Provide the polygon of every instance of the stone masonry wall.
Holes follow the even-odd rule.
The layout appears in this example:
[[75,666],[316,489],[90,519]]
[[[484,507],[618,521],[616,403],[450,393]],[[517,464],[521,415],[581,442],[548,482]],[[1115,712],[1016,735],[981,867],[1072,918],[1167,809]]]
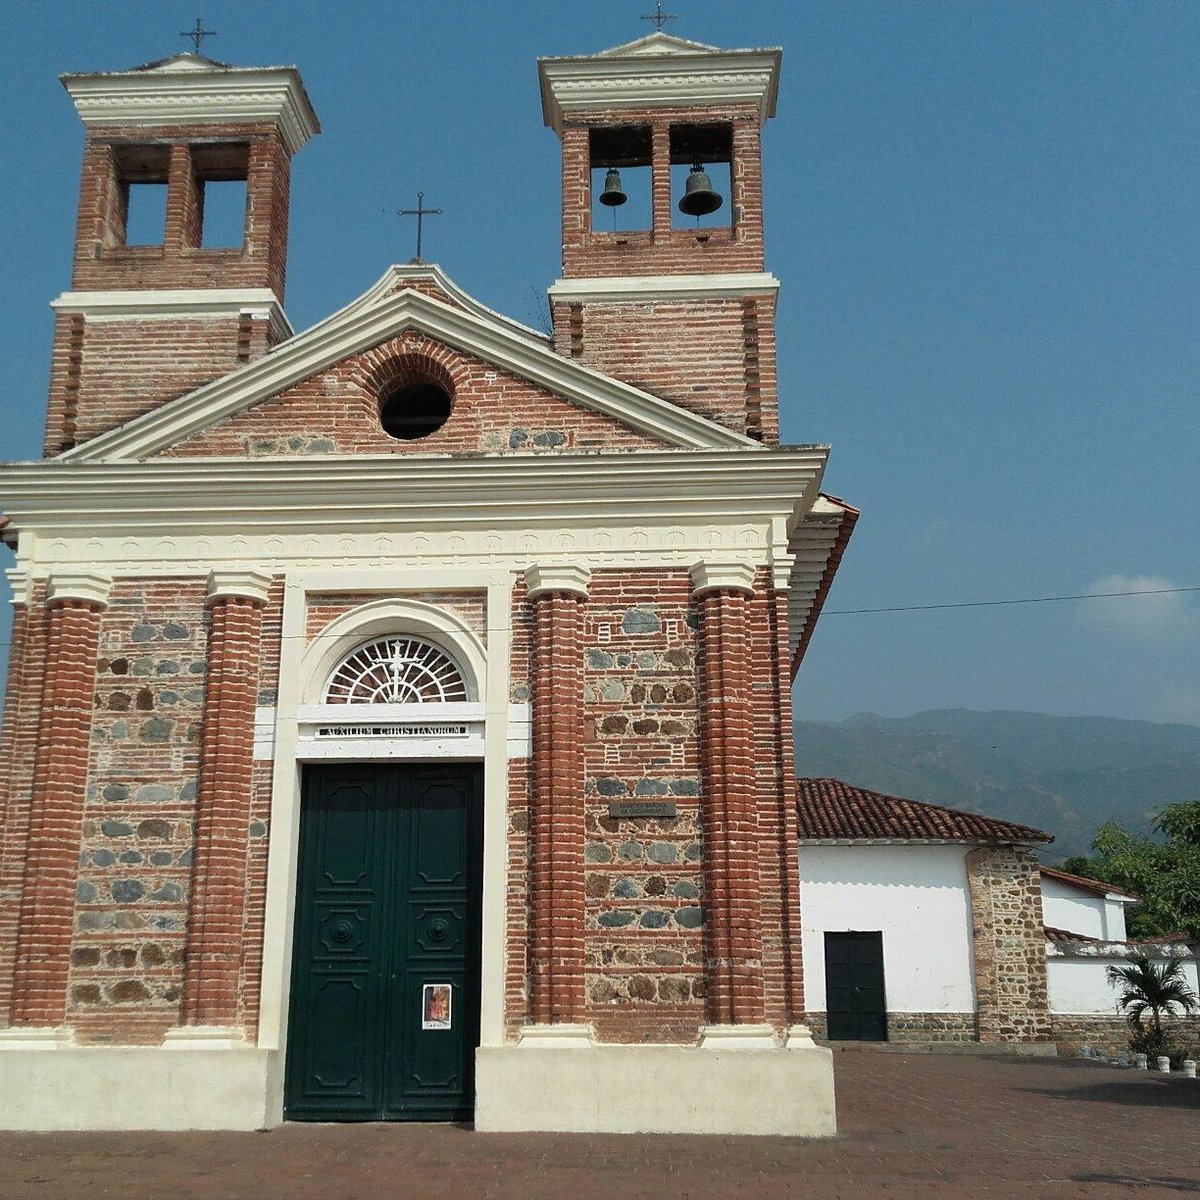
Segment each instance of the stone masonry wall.
[[1034,1042],[1050,1040],[1050,1021],[1040,879],[1035,850],[1013,846],[991,846],[969,851],[966,861],[971,904],[980,1041],[988,1042]]
[[[978,1041],[977,1018],[974,1012],[929,1012],[925,1013],[905,1012],[887,1012],[887,1041],[897,1043],[915,1045],[933,1043],[968,1043]],[[815,1037],[824,1040],[827,1035],[827,1014],[823,1012],[808,1012],[807,1021]]]
[[158,1041],[165,1029],[178,1022],[205,679],[207,638],[204,579],[122,580],[114,584],[101,627],[87,800],[82,824],[74,939],[71,952],[68,1019],[81,1041]]

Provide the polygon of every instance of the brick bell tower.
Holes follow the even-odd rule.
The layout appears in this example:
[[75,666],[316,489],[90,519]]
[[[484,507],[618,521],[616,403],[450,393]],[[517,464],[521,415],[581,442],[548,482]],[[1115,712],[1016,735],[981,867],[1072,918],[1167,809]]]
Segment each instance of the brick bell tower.
[[[283,312],[291,158],[320,128],[298,72],[292,67],[236,68],[190,53],[122,72],[63,75],[62,80],[86,128],[71,290],[54,301],[56,320],[45,452],[49,458],[254,359],[291,332]],[[214,245],[206,217],[206,196],[225,184],[233,184],[234,218]],[[150,214],[135,227],[134,215]]]
[[[539,59],[544,120],[562,141],[563,277],[549,289],[558,351],[771,445],[779,443],[774,316],[779,282],[764,270],[761,127],[774,114],[781,59],[780,49],[721,50],[659,32],[593,56]],[[701,169],[722,203],[702,220],[678,208],[690,194],[692,209],[711,206],[709,194],[696,205],[693,189],[705,182]],[[639,173],[645,176],[643,203],[625,205],[622,188]]]

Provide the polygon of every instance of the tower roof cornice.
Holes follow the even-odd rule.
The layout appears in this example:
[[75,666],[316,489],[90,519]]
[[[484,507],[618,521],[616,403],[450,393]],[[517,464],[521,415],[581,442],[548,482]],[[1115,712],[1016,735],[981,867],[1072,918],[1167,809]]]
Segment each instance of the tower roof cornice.
[[705,106],[717,104],[754,104],[763,122],[775,113],[782,53],[781,47],[725,50],[659,32],[590,56],[544,57],[538,60],[544,122],[561,135],[564,121],[573,115],[597,110]]
[[188,52],[125,71],[63,74],[60,78],[86,127],[96,127],[271,123],[278,126],[290,152],[295,154],[321,127],[296,66],[234,67]]

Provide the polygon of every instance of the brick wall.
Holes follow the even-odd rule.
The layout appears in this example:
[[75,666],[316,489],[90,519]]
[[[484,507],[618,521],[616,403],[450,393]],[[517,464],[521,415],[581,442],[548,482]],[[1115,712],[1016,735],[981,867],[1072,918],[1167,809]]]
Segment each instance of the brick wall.
[[775,302],[771,296],[682,301],[668,300],[557,302],[552,306],[557,351],[725,426],[774,445],[779,441],[775,337]]
[[[226,455],[266,456],[326,453],[450,454],[476,452],[528,454],[594,450],[612,451],[662,448],[658,442],[619,423],[411,330],[365,353],[353,357],[166,451],[167,456]],[[453,393],[452,418],[438,431],[414,441],[396,440],[384,432],[379,421],[379,403],[389,384],[405,369],[416,378],[429,375]]]
[[[975,1012],[888,1012],[887,1017],[887,1040],[894,1043],[918,1045],[951,1043],[958,1044],[978,1041],[977,1019]],[[815,1037],[823,1039],[827,1038],[827,1014],[823,1012],[808,1012],[807,1021]]]
[[230,372],[265,353],[269,345],[269,322],[261,319],[210,316],[193,318],[87,320],[79,314],[58,314],[52,360],[45,451],[48,458],[129,421]]
[[1046,957],[1038,863],[1035,850],[1014,845],[971,849],[966,860],[972,919],[979,1032],[981,1041],[1010,1042],[1047,1041],[1050,1036]]

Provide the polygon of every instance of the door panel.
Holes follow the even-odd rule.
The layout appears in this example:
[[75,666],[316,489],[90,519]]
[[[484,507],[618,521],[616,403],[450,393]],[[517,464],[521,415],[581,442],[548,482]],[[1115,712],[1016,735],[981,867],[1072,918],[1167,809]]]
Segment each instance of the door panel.
[[887,1024],[882,932],[861,932],[825,933],[826,1000],[829,1040],[887,1040]]
[[[452,1119],[470,1116],[473,1106],[473,1065],[479,1025],[479,920],[481,840],[481,771],[473,764],[422,767],[388,764],[377,766],[323,766],[307,768],[302,819],[286,1096],[287,1114],[291,1119]],[[426,1012],[426,986],[435,989]]]

